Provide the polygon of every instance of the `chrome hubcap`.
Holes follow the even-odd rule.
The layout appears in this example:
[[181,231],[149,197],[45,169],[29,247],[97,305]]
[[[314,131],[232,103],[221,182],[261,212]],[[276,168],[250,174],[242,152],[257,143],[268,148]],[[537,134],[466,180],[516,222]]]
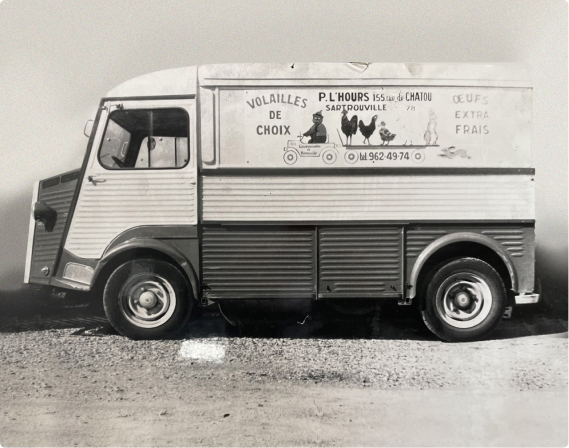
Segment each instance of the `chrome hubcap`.
[[456,303],[457,306],[462,309],[467,309],[470,305],[472,301],[472,299],[468,293],[462,292],[458,292],[460,293],[457,293],[454,299]]
[[147,309],[151,309],[155,307],[158,301],[157,297],[155,293],[151,291],[145,291],[140,295],[139,300],[141,306]]
[[174,290],[168,281],[159,275],[150,273],[141,273],[133,276],[128,279],[123,286],[119,294],[119,302],[121,310],[127,319],[136,326],[147,328],[155,328],[167,322],[174,312],[176,304],[176,295]]
[[492,294],[488,285],[483,279],[475,274],[466,272],[464,273],[454,274],[444,281],[439,288],[436,295],[436,310],[443,321],[452,326],[458,328],[471,328],[481,323],[489,314],[492,306],[493,300]]

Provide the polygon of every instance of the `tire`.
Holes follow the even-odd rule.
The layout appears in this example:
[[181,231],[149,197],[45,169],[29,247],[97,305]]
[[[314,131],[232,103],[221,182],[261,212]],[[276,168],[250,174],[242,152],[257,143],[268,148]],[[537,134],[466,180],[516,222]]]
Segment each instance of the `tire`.
[[298,157],[297,153],[291,150],[287,150],[284,154],[283,157],[284,161],[289,165],[293,165],[297,161]]
[[423,151],[421,150],[416,150],[411,153],[411,160],[415,163],[421,163],[424,161],[425,157],[425,155]]
[[337,155],[334,151],[329,149],[323,152],[322,157],[323,161],[327,164],[333,164],[337,159]]
[[121,334],[132,339],[160,339],[174,336],[186,323],[190,315],[193,304],[191,290],[185,277],[180,270],[171,264],[160,260],[142,259],[127,262],[118,267],[111,275],[106,284],[103,297],[105,313],[112,326]]
[[484,261],[473,258],[459,258],[442,264],[433,269],[427,277],[425,300],[423,308],[421,312],[423,320],[430,331],[443,340],[451,342],[474,341],[486,337],[498,324],[503,316],[506,305],[506,291],[502,280],[497,271]]
[[352,152],[347,151],[344,156],[347,163],[353,164],[356,163],[359,159],[359,157],[357,153],[352,151]]

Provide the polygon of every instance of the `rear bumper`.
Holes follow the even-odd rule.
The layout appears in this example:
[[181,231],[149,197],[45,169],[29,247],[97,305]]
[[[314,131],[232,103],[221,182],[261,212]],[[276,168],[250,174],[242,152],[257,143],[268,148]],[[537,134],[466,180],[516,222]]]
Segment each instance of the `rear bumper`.
[[538,303],[539,299],[539,294],[533,293],[524,293],[515,296],[515,301],[516,305],[525,304],[531,304]]

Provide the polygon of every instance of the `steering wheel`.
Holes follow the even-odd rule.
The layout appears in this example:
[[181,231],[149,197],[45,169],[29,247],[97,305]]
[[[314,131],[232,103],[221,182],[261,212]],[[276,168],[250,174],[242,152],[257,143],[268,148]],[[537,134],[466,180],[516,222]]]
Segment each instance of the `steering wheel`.
[[111,156],[112,160],[120,167],[118,168],[124,168],[126,166],[124,162],[119,159],[115,156]]

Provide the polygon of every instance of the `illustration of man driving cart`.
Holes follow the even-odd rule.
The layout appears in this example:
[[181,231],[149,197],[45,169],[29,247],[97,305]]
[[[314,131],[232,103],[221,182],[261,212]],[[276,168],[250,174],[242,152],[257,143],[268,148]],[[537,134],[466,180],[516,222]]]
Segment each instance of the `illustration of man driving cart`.
[[[333,164],[337,159],[338,152],[335,143],[327,143],[327,134],[326,127],[322,124],[323,118],[322,112],[319,111],[313,114],[313,126],[305,133],[298,136],[300,140],[289,140],[284,150],[284,161],[290,165],[295,164],[299,157],[321,157],[326,164]],[[303,137],[310,137],[309,142],[303,142]]]

